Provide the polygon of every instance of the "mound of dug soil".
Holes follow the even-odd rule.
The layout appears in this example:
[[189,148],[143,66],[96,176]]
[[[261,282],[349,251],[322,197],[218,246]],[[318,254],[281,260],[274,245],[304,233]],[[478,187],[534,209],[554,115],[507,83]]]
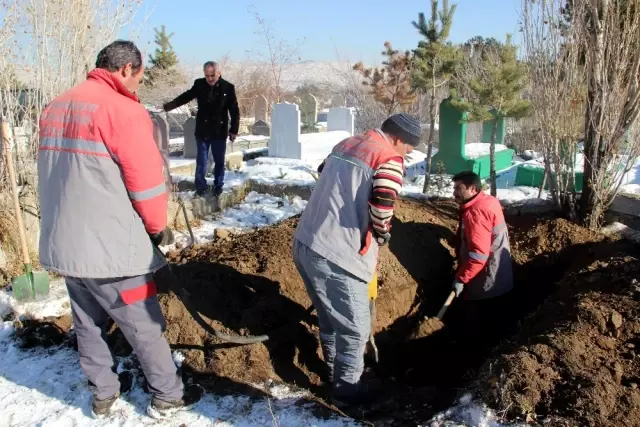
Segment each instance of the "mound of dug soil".
[[583,247],[573,253],[577,262],[559,283],[553,293],[523,325],[513,342],[505,344],[498,349],[496,358],[487,362],[483,367],[476,384],[483,399],[511,417],[530,420],[542,417],[555,420],[556,425],[615,426],[636,426],[640,421],[640,313],[640,264],[637,250],[622,242]]
[[[455,300],[444,318],[444,327],[416,330],[424,316],[434,316],[448,295],[455,265],[452,243],[457,226],[456,207],[450,202],[438,202],[435,206],[404,200],[398,203],[390,244],[380,252],[376,336],[381,362],[370,366],[394,397],[368,409],[365,419],[389,425],[422,422],[451,403],[456,394],[472,382],[484,400],[513,417],[551,416],[590,425],[631,425],[640,418],[638,390],[639,352],[638,293],[631,280],[640,278],[640,265],[628,246],[552,216],[530,215],[508,217],[516,284],[513,301],[505,310],[501,330],[491,331],[481,348],[464,347],[452,326],[460,314]],[[173,268],[159,272],[156,280],[162,292],[160,299],[168,324],[166,335],[172,347],[185,355],[183,366],[215,391],[221,382],[244,386],[274,379],[307,388],[322,398],[325,370],[321,355],[315,318],[306,291],[291,258],[291,245],[297,217],[280,224],[169,254]],[[208,324],[225,333],[244,335],[270,335],[268,342],[243,346],[220,342],[197,324],[181,300],[182,290],[188,291],[193,307]],[[120,354],[128,353],[126,342],[114,328],[109,338]],[[492,355],[490,350],[501,341],[516,336]]]
[[[291,257],[291,244],[298,218],[246,234],[242,234],[208,245],[168,254],[174,265],[167,279],[187,290],[192,296],[194,307],[211,326],[228,333],[257,335],[269,334],[270,339],[264,343],[245,346],[225,345],[208,336],[193,320],[177,293],[172,292],[160,297],[168,323],[167,336],[171,344],[195,350],[185,350],[186,363],[199,374],[210,373],[242,382],[259,382],[269,379],[278,379],[312,389],[322,383],[324,367],[320,354],[315,317],[308,309],[311,304]],[[389,246],[382,251],[379,269],[379,290],[377,304],[377,332],[384,331],[400,319],[406,319],[417,313],[423,294],[430,292],[421,284],[430,284],[435,288],[441,283],[450,282],[453,260],[447,241],[452,237],[453,219],[443,219],[416,203],[402,201],[393,227],[394,235]],[[442,289],[435,289],[437,295]]]

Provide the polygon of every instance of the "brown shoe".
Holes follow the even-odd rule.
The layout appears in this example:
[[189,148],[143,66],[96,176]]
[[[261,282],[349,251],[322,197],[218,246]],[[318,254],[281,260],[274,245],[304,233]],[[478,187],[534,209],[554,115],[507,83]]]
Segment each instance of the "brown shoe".
[[155,396],[153,396],[147,409],[147,413],[151,418],[158,419],[165,419],[182,410],[188,409],[196,403],[201,400],[205,390],[200,386],[196,384],[185,386],[182,399],[171,401],[167,401],[159,399]]
[[101,400],[94,397],[92,401],[92,414],[94,418],[102,418],[109,414],[113,406],[120,396],[122,394],[126,394],[131,390],[133,383],[133,374],[129,371],[124,371],[117,375],[120,383],[120,391],[113,396]]

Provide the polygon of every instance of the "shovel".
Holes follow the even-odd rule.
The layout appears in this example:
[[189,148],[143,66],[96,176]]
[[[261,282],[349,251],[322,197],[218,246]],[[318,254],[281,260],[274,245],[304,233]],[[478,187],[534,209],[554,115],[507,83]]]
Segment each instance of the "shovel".
[[376,308],[375,304],[377,297],[377,283],[378,285],[377,276],[377,272],[375,272],[374,276],[368,285],[369,306],[371,321],[371,329],[368,341],[372,348],[374,357],[374,360],[377,364],[379,361],[379,354],[377,346],[375,342],[374,335],[376,324]]
[[33,271],[26,242],[26,238],[20,206],[11,150],[10,146],[9,131],[6,121],[2,120],[1,125],[1,131],[7,166],[12,189],[15,213],[19,231],[21,249],[23,257],[24,269],[24,274],[18,276],[12,279],[11,284],[14,298],[19,301],[39,299],[48,296],[49,292],[49,277],[47,271]]
[[424,320],[420,323],[416,331],[412,334],[411,338],[416,339],[430,335],[444,328],[444,324],[442,320],[447,310],[452,303],[456,296],[456,291],[451,291],[448,296],[443,305],[435,317],[430,318],[425,316]]

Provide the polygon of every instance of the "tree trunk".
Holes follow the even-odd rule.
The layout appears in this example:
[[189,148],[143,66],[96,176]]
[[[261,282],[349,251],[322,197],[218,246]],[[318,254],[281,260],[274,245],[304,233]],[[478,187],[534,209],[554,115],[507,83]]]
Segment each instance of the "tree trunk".
[[[602,213],[602,203],[595,187],[598,175],[604,172],[600,163],[601,157],[600,153],[602,141],[600,133],[603,111],[603,103],[606,98],[603,87],[604,77],[604,37],[602,23],[597,18],[597,12],[592,15],[593,22],[591,31],[592,51],[587,57],[588,87],[588,95],[585,116],[586,127],[584,145],[584,153],[585,161],[583,177],[583,186],[579,211],[580,219],[586,227],[593,229],[598,227]],[[605,1],[602,12],[605,17],[608,12]]]
[[537,198],[541,199],[542,193],[546,184],[548,175],[547,169],[545,166],[545,169],[542,182],[539,188],[539,190]]
[[495,156],[495,147],[497,131],[498,121],[498,117],[496,116],[493,123],[492,128],[492,132],[490,144],[490,176],[491,196],[497,197],[496,169]]
[[427,156],[425,160],[426,165],[425,178],[423,189],[423,193],[426,194],[429,187],[431,170],[432,162],[431,155],[432,157],[432,150],[434,139],[435,120],[436,92],[435,85],[432,89],[429,109],[430,117],[430,128],[428,141],[427,146]]

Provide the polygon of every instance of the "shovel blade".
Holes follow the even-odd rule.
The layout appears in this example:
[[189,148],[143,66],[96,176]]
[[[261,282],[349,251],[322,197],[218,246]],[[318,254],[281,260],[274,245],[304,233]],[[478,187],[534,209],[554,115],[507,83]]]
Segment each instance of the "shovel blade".
[[49,293],[49,274],[45,271],[37,271],[19,275],[12,279],[11,284],[14,298],[19,301],[35,300],[38,297],[46,297]]
[[21,301],[31,300],[35,299],[35,293],[29,275],[25,274],[14,277],[11,282],[12,290],[13,295],[16,300]]
[[49,280],[49,275],[47,271],[35,271],[32,273],[33,281],[33,287],[36,297],[44,297],[48,296],[50,291]]

